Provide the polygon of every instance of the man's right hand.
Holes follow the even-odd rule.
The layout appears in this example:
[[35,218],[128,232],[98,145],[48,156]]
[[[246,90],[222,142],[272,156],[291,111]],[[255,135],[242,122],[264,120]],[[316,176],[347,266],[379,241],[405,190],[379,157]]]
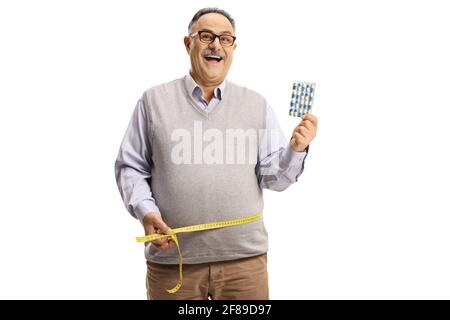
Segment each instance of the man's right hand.
[[[145,234],[146,235],[157,233],[167,234],[171,232],[171,230],[165,223],[157,212],[148,212],[144,218],[143,223]],[[174,241],[169,237],[165,238],[159,239],[152,241],[152,243],[157,249],[167,250],[171,248],[175,245]]]

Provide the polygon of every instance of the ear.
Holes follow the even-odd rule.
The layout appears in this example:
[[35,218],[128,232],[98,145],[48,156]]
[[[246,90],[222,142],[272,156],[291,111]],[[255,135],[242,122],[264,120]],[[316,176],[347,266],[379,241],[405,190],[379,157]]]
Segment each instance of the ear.
[[190,43],[191,45],[190,41],[191,42],[189,37],[187,36],[185,36],[184,39],[184,43],[186,50],[189,55],[190,51]]
[[235,42],[233,50],[235,50],[237,46],[237,42],[236,44]]

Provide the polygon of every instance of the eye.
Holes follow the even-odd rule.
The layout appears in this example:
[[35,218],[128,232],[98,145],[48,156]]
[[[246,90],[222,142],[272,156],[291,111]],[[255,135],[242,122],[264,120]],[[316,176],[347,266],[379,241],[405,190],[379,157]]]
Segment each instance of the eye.
[[220,37],[220,41],[223,45],[227,46],[231,46],[233,44],[234,40],[235,39],[231,36],[227,35],[223,35]]
[[231,41],[229,36],[221,36],[220,38],[220,42],[226,45],[228,45],[232,42]]
[[213,35],[211,33],[207,32],[202,32],[201,35],[201,40],[209,42],[213,40]]

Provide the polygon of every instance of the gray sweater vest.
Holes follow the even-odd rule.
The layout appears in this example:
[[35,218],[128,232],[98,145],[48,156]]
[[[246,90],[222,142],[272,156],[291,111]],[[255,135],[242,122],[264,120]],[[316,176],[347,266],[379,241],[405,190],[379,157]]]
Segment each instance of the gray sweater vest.
[[[189,95],[182,78],[149,89],[144,92],[142,99],[149,124],[149,135],[152,151],[150,164],[152,177],[150,183],[154,198],[164,220],[169,227],[173,228],[218,221],[222,221],[250,215],[263,211],[263,195],[258,183],[255,169],[258,158],[258,147],[260,139],[260,130],[265,129],[266,107],[266,100],[255,92],[227,81],[221,102],[209,113],[198,107]],[[265,253],[268,249],[268,236],[262,219],[252,223],[218,229],[179,234],[179,241],[184,263],[191,264],[239,259]],[[152,262],[164,264],[178,264],[178,252],[176,247],[165,251],[160,250],[152,245],[147,245],[145,249],[146,259]],[[239,139],[233,134],[245,132],[245,144],[238,144]],[[239,152],[245,150],[245,158]]]

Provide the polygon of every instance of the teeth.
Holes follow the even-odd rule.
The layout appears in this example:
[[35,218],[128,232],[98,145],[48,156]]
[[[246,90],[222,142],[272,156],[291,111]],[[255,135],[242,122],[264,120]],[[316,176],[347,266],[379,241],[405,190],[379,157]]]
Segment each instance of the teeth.
[[205,57],[209,58],[213,58],[221,60],[222,58],[222,57],[214,55],[209,55]]

